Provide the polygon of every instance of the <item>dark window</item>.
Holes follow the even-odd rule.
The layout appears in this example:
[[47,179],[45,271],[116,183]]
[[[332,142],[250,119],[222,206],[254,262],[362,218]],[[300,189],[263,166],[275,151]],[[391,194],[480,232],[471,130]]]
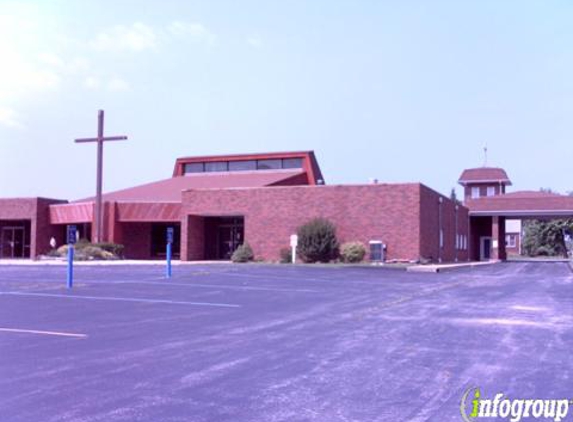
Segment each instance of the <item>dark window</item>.
[[208,172],[219,172],[228,171],[228,162],[224,161],[220,161],[222,162],[206,162],[205,165],[205,171]]
[[204,163],[200,162],[201,163],[188,163],[184,165],[184,172],[185,174],[192,173],[199,173],[204,172]]
[[257,163],[257,167],[259,170],[274,169],[280,169],[282,168],[282,164],[281,159],[268,159],[264,160],[258,160]]
[[257,169],[257,165],[255,160],[245,160],[243,161],[230,161],[229,164],[229,171],[238,171],[255,170]]
[[286,158],[282,160],[282,168],[286,169],[301,168],[303,167],[303,163],[302,158]]

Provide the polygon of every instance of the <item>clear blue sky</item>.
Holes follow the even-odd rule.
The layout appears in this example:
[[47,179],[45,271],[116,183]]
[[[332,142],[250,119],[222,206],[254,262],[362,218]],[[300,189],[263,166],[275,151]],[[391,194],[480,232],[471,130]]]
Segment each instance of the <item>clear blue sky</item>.
[[92,195],[95,187],[95,145],[74,145],[73,138],[95,135],[97,109],[106,109],[107,134],[128,134],[130,140],[106,145],[104,190],[113,190],[170,176],[176,156],[315,149],[327,183],[362,183],[373,177],[390,182],[420,181],[447,194],[463,168],[483,165],[483,145],[488,144],[490,165],[506,167],[516,190],[549,187],[562,192],[572,190],[573,118],[573,3],[569,1],[318,1],[0,1],[0,196],[43,196],[73,199]]

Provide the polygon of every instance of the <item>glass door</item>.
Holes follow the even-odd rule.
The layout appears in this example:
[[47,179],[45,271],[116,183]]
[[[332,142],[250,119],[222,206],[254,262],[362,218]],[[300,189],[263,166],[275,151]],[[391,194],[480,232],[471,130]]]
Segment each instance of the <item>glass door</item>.
[[235,250],[243,243],[243,237],[244,227],[242,219],[237,218],[218,226],[217,237],[218,235],[218,259],[230,259]]
[[25,233],[23,227],[3,227],[0,236],[0,258],[23,258],[25,249]]

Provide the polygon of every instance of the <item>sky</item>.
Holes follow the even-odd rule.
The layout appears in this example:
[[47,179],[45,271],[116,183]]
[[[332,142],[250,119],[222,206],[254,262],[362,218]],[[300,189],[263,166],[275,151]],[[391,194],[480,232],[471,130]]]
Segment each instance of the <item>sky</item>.
[[464,168],[484,166],[484,146],[488,151],[487,165],[505,168],[513,182],[512,191],[548,188],[564,193],[573,190],[570,174],[573,140],[573,1],[347,0],[139,1],[10,1],[0,0],[0,197],[40,196],[73,200],[94,194],[96,149],[94,144],[74,144],[74,138],[96,136],[98,109],[106,110],[106,135],[128,135],[130,140],[105,145],[104,191],[110,191],[170,177],[176,157],[183,156],[299,150],[315,150],[327,184],[368,183],[373,177],[382,182],[420,182],[448,195]]

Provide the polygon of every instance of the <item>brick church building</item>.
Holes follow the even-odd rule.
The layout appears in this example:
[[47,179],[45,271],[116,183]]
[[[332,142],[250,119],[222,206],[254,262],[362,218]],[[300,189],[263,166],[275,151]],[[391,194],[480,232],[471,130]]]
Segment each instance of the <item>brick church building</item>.
[[[485,167],[465,170],[458,181],[465,188],[464,203],[458,203],[420,183],[378,183],[359,185],[326,185],[314,152],[299,152],[178,158],[172,176],[155,182],[104,194],[102,234],[105,241],[124,244],[127,259],[151,259],[164,257],[166,227],[175,228],[174,252],[182,260],[227,260],[236,247],[246,241],[252,246],[256,257],[271,261],[279,258],[280,250],[289,246],[289,238],[302,224],[315,217],[325,217],[336,224],[339,241],[383,242],[386,246],[386,260],[446,262],[495,259],[505,259],[505,218],[548,218],[573,215],[573,198],[537,192],[505,192],[511,182],[503,169]],[[38,198],[0,198],[0,258],[35,258],[49,251],[52,236],[60,246],[64,241],[67,225],[77,225],[81,237],[91,239],[96,225],[94,197],[73,201]]]

